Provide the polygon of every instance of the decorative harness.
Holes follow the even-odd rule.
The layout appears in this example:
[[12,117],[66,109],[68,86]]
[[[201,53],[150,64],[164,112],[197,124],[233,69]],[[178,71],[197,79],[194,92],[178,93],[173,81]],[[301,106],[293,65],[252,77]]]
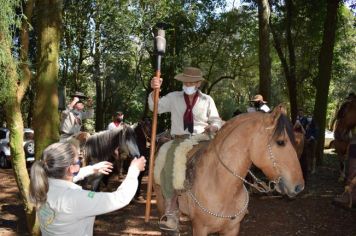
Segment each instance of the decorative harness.
[[[230,173],[234,176],[242,181],[242,182],[247,184],[256,189],[260,192],[266,193],[274,191],[277,185],[281,180],[280,170],[277,166],[277,162],[273,153],[269,142],[267,146],[268,148],[269,158],[272,162],[273,168],[278,172],[278,179],[269,181],[268,185],[263,181],[259,179],[248,169],[248,173],[253,177],[257,184],[253,184],[249,182],[234,171],[229,168],[222,160],[214,145],[214,150],[217,156],[219,161],[224,168]],[[188,193],[200,209],[205,212],[209,214],[218,218],[227,218],[233,220],[238,216],[245,212],[248,206],[249,200],[249,195],[246,188],[244,184],[243,185],[244,189],[246,193],[246,198],[243,207],[233,215],[227,215],[214,212],[205,207],[201,203],[192,192],[191,189],[186,190]]]

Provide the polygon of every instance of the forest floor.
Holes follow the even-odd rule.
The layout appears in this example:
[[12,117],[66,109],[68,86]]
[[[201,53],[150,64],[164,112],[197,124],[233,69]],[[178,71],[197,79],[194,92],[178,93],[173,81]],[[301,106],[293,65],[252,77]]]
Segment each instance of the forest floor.
[[[335,155],[329,150],[326,151],[324,161],[324,165],[318,168],[316,173],[309,177],[304,191],[294,199],[289,199],[276,195],[271,196],[251,195],[249,207],[248,206],[249,213],[242,222],[240,236],[279,236],[300,235],[307,236],[311,235],[336,236],[356,236],[356,209],[347,210],[336,207],[330,203],[335,196],[343,191],[343,185],[337,182],[338,176],[338,163]],[[133,202],[128,206],[123,209],[105,215],[97,216],[95,224],[94,235],[125,235],[129,236],[144,235],[161,235],[157,225],[158,217],[154,199],[152,202],[151,219],[149,223],[144,223],[145,202]],[[0,235],[27,235],[26,232],[24,211],[19,199],[18,190],[11,169],[0,169]],[[190,222],[186,219],[181,222],[181,235],[191,235],[191,231]],[[118,185],[117,176],[113,176],[110,182],[113,189]]]

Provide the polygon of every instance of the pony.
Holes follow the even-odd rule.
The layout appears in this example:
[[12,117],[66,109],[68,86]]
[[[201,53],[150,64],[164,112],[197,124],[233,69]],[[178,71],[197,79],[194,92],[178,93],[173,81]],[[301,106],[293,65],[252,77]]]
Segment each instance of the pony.
[[[103,131],[96,133],[92,135],[87,138],[85,143],[82,148],[84,158],[88,164],[94,164],[102,161],[117,162],[121,162],[119,152],[123,152],[127,153],[133,157],[140,157],[140,152],[136,140],[134,131],[131,127],[127,125],[123,125],[122,127],[110,130]],[[104,175],[96,175],[90,179],[91,185],[91,189],[94,191],[98,191],[100,183]],[[109,176],[105,176],[104,182],[107,186],[108,177]]]
[[[245,187],[245,178],[252,164],[261,170],[270,180],[268,187],[293,198],[304,189],[304,181],[301,169],[294,146],[294,138],[292,125],[286,115],[284,106],[279,105],[270,113],[257,112],[242,114],[227,121],[213,139],[193,156],[187,167],[186,174],[188,178],[185,190],[180,191],[178,198],[180,212],[188,216],[192,223],[193,235],[205,236],[211,233],[219,233],[227,236],[238,235],[241,221],[247,212],[249,200],[249,195]],[[164,200],[159,185],[154,183],[157,200],[157,206],[160,213],[164,213]]]
[[[147,161],[146,165],[149,166],[149,162],[148,164],[149,159],[151,142],[151,131],[152,123],[150,118],[146,117],[145,117],[139,121],[135,124],[131,126],[133,129],[135,134],[136,140],[140,154],[145,157]],[[142,178],[147,173],[143,171],[139,173],[138,182],[139,182],[137,191],[135,195],[135,197],[137,200],[140,196],[140,194],[142,186]],[[126,162],[129,160],[125,160]]]
[[339,181],[344,181],[346,176],[345,171],[346,173],[345,162],[347,158],[347,154],[348,146],[350,141],[349,133],[352,128],[356,126],[356,95],[352,94],[342,103],[337,113],[334,131],[334,135],[335,141],[334,139],[335,152],[337,153],[340,165],[340,174]]

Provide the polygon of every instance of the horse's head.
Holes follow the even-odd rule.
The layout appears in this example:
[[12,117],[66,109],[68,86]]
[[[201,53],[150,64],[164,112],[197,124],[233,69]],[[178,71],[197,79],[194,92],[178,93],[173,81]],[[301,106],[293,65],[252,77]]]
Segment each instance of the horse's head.
[[136,140],[134,129],[127,125],[125,125],[122,130],[122,134],[119,138],[119,148],[124,151],[128,153],[133,157],[139,157],[140,155],[140,153]]
[[147,117],[144,117],[139,123],[142,128],[144,133],[149,136],[151,135],[151,132],[152,122],[151,118]]
[[268,178],[276,182],[276,190],[281,193],[286,194],[291,197],[293,197],[304,189],[304,181],[301,169],[295,148],[294,149],[295,141],[292,125],[286,115],[285,109],[283,105],[279,105],[274,109],[272,113],[262,114],[260,122],[260,129],[254,134],[250,151],[250,156],[252,161],[257,167],[261,169]]
[[356,97],[354,96],[350,96],[340,107],[340,108],[337,113],[336,118],[336,122],[334,132],[335,139],[344,141],[348,139],[348,133],[352,128],[356,126]]
[[122,127],[111,130],[103,131],[95,134],[89,137],[85,145],[85,150],[86,156],[94,162],[109,160],[113,157],[115,157],[115,153],[119,150],[127,153],[133,156],[140,156],[140,153],[136,143],[135,135],[133,129],[127,125],[122,126]]

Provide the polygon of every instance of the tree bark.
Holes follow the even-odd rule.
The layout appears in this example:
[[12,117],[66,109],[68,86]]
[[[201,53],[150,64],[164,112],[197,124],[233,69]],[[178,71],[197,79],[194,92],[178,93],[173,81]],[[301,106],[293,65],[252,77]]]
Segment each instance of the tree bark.
[[269,24],[270,10],[268,0],[258,0],[258,8],[259,30],[259,93],[262,94],[266,101],[270,101],[271,97],[271,63],[269,41],[270,40],[269,35],[270,31],[269,28]]
[[36,147],[35,145],[36,159],[40,159],[42,151],[50,144],[59,141],[59,127],[58,100],[58,87],[59,49],[61,30],[61,25],[62,1],[58,0],[37,0],[36,9],[39,15],[38,24],[38,47],[37,70],[37,87],[36,98],[34,108],[34,120],[33,124],[36,131],[35,135]]
[[327,5],[327,12],[324,24],[324,30],[322,43],[319,55],[318,78],[316,82],[316,97],[314,109],[314,118],[317,125],[319,129],[319,133],[316,157],[317,155],[317,164],[320,165],[322,164],[323,152],[325,136],[326,116],[328,97],[329,88],[332,72],[333,51],[335,42],[335,35],[337,28],[337,14],[340,2],[340,0],[328,0]]
[[100,34],[101,36],[100,27],[101,23],[100,18],[100,1],[97,1],[96,11],[95,22],[95,43],[94,64],[94,79],[96,86],[96,111],[95,116],[96,120],[95,125],[95,131],[99,131],[103,130],[104,124],[103,99],[102,92],[103,91],[102,86],[100,67],[101,59],[101,51],[100,47],[101,45],[101,41]]
[[27,19],[23,19],[20,31],[20,60],[19,67],[22,72],[23,79],[20,79],[16,69],[16,64],[15,60],[12,56],[11,51],[12,45],[8,38],[0,33],[0,49],[5,55],[9,59],[5,69],[10,85],[9,96],[4,105],[6,112],[6,119],[10,133],[10,144],[11,160],[17,185],[19,189],[20,195],[24,208],[28,230],[33,235],[39,235],[40,231],[39,230],[38,224],[36,224],[36,210],[29,200],[29,187],[30,181],[26,166],[25,155],[23,145],[23,135],[24,129],[23,124],[23,120],[21,112],[21,102],[31,79],[31,74],[27,62],[28,58],[29,38],[29,27],[28,22],[31,21],[33,6],[33,1],[29,0],[25,6],[24,13]]
[[291,0],[286,0],[286,38],[288,50],[288,61],[286,55],[284,55],[281,44],[281,40],[278,34],[274,28],[272,24],[270,24],[273,37],[274,41],[274,45],[281,62],[286,79],[287,84],[290,103],[291,113],[292,122],[294,123],[297,115],[297,104],[296,69],[297,65],[296,64],[295,54],[295,50],[292,38],[292,21],[293,17],[292,15],[293,9],[293,5]]

